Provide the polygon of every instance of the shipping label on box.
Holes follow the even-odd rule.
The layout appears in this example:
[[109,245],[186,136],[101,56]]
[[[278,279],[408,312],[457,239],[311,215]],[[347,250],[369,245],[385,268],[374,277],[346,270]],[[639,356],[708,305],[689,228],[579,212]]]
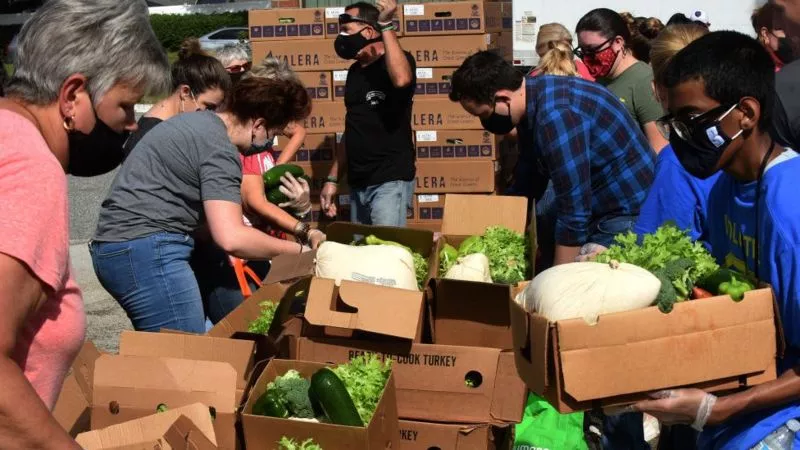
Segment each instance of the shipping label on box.
[[[336,145],[336,138],[334,133],[328,134],[307,134],[301,147],[290,161],[293,162],[311,162],[322,161],[331,162],[334,160]],[[283,148],[290,139],[283,136],[279,136],[275,138],[273,155],[276,160],[281,156]]]
[[310,114],[305,120],[304,125],[308,133],[335,133],[344,131],[346,110],[345,105],[340,102],[317,102],[312,105],[312,109]]
[[288,8],[284,9],[250,10],[248,14],[248,21],[251,41],[260,41],[290,39],[296,40],[324,38],[324,11],[320,8]]
[[490,161],[452,160],[454,161],[417,161],[416,182],[415,193],[420,194],[453,193],[493,193],[495,188],[495,176],[494,163]]
[[420,160],[458,159],[479,160],[497,160],[499,138],[487,131],[475,130],[420,130],[415,132],[416,157]]
[[401,47],[410,53],[415,59],[418,67],[459,67],[467,57],[479,51],[490,50],[496,51],[504,57],[511,53],[510,39],[501,40],[499,33],[489,34],[463,35],[442,36],[434,38],[422,36],[404,37],[400,39]]
[[[340,33],[339,16],[345,13],[345,7],[329,7],[325,9],[325,20],[326,30],[325,37],[329,39],[335,39]],[[393,22],[396,28],[396,32],[399,37],[403,34],[402,17],[402,9],[398,8],[394,18],[393,17]]]
[[334,91],[333,96],[334,100],[339,100],[344,101],[345,95],[346,82],[348,73],[348,70],[342,70],[338,71],[334,71],[332,76],[333,80],[333,89]]
[[456,68],[436,68],[426,67],[426,68],[416,68],[416,79],[415,96],[418,98],[443,97],[447,97],[451,90],[451,77]]
[[300,42],[287,40],[261,41],[252,42],[252,53],[254,63],[258,63],[267,57],[273,57],[284,60],[297,72],[311,71],[345,70],[354,62],[342,59],[335,52],[332,41],[326,40],[313,40]]
[[300,80],[306,88],[312,100],[320,101],[331,100],[332,98],[332,79],[331,72],[327,71],[316,71],[312,72],[296,72]]
[[504,22],[503,17],[505,12],[501,2],[449,2],[417,4],[403,4],[404,28],[404,36],[439,35],[477,34],[503,31],[503,25],[511,25],[509,21]]
[[443,130],[480,130],[482,126],[479,118],[464,110],[460,103],[452,102],[448,99],[422,99],[413,102],[412,111],[412,130],[430,130],[434,129]]

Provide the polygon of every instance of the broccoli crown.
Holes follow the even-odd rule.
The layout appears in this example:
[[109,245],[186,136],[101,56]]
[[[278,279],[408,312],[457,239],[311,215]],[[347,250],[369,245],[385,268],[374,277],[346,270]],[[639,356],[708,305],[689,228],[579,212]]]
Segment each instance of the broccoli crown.
[[675,280],[681,278],[686,270],[694,266],[694,262],[692,260],[684,258],[685,259],[679,259],[668,263],[664,269],[664,274],[671,280]]
[[286,403],[286,407],[292,417],[303,418],[314,418],[314,411],[308,393],[310,381],[301,377],[299,373],[295,370],[290,370],[285,374],[276,378],[274,381],[268,384],[267,390],[273,390],[277,391],[282,401]]

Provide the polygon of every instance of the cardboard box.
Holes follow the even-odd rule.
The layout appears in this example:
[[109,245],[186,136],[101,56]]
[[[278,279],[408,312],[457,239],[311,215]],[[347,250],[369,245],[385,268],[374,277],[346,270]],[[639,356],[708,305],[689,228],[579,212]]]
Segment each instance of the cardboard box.
[[347,81],[348,70],[341,70],[332,72],[333,84],[333,97],[334,101],[344,101],[345,97],[346,79]]
[[[334,39],[339,35],[340,31],[339,23],[338,21],[339,15],[345,13],[345,6],[339,7],[331,7],[325,8],[326,39]],[[402,9],[398,8],[393,22],[396,28],[396,32],[398,36],[402,36],[403,32],[402,21]]]
[[314,362],[277,360],[271,361],[256,383],[252,392],[242,412],[242,423],[246,448],[253,450],[272,450],[277,442],[284,436],[300,441],[311,438],[325,450],[381,450],[389,448],[396,448],[399,444],[399,429],[396,400],[394,375],[390,375],[371,422],[366,427],[352,427],[330,424],[323,424],[253,415],[252,410],[254,403],[266,390],[266,385],[277,377],[292,369],[296,370],[305,378],[309,378],[318,370],[329,365]]
[[423,223],[435,223],[441,225],[444,214],[445,194],[422,194],[420,195],[414,195],[414,208],[413,221]]
[[507,443],[512,439],[509,427],[502,427],[486,424],[449,424],[404,420],[400,420],[400,450],[421,450],[440,449],[463,450],[499,450],[507,447]]
[[202,361],[216,361],[230,364],[237,373],[236,386],[236,404],[240,405],[245,400],[244,396],[252,376],[255,363],[255,343],[252,341],[186,334],[160,333],[125,331],[120,334],[119,349],[119,355],[179,358]]
[[91,416],[91,429],[97,429],[152,415],[160,403],[171,409],[198,403],[209,405],[209,412],[215,415],[214,428],[219,448],[230,450],[236,449],[236,392],[237,372],[229,363],[170,358],[131,356],[101,355],[95,363],[94,382]]
[[314,72],[297,72],[298,77],[306,88],[313,101],[323,101],[332,100],[332,95],[333,91],[332,86],[332,79],[331,72],[327,71],[316,71]]
[[[289,161],[294,162],[304,162],[306,163],[319,161],[332,162],[334,159],[336,147],[336,138],[335,134],[330,133],[326,134],[307,134],[305,138],[302,146],[296,153],[294,158]],[[283,136],[276,136],[274,146],[278,150],[273,152],[276,160],[280,157],[282,148],[290,139]]]
[[455,159],[482,160],[496,160],[498,156],[499,138],[485,130],[420,130],[415,132],[416,156],[418,160]]
[[410,53],[415,59],[418,67],[459,67],[467,57],[479,51],[488,50],[494,50],[505,57],[509,56],[512,50],[508,39],[500,39],[500,34],[494,33],[492,34],[466,35],[442,36],[434,38],[422,36],[404,37],[400,39],[401,47]]
[[84,450],[96,450],[125,448],[158,449],[187,449],[208,450],[217,449],[212,420],[207,406],[198,403],[189,406],[173,409],[131,421],[126,422],[78,435],[76,441]]
[[777,332],[772,289],[766,288],[746,293],[743,301],[735,303],[728,296],[678,303],[670,314],[663,314],[656,307],[600,316],[598,324],[591,326],[581,319],[552,322],[534,313],[529,313],[510,299],[516,365],[520,376],[531,390],[543,396],[562,413],[585,410],[598,406],[621,405],[647,399],[650,392],[681,387],[697,387],[713,392],[751,386],[773,380],[776,376]]
[[346,109],[344,103],[338,102],[315,102],[312,106],[311,114],[305,119],[305,127],[307,132],[317,134],[323,133],[324,134],[340,132],[344,132]]
[[446,68],[418,67],[416,70],[416,81],[415,96],[417,99],[428,98],[435,98],[442,97],[446,99],[451,89],[451,79],[453,72],[457,69],[456,67]]
[[[311,179],[310,184],[311,196],[318,196],[331,172],[333,161],[321,161],[296,161],[292,163],[301,167],[307,176]],[[338,194],[350,194],[349,186],[345,178],[339,180],[338,187]]]
[[481,130],[482,126],[479,118],[470,114],[457,102],[452,102],[448,99],[422,99],[413,101],[412,112],[412,130]]
[[61,392],[54,408],[53,414],[58,423],[73,437],[83,432],[90,430],[90,417],[94,375],[94,368],[96,360],[101,356],[101,352],[97,349],[91,341],[86,341],[72,364],[70,373],[66,378]]
[[330,363],[343,363],[366,352],[377,353],[392,359],[397,395],[398,414],[401,418],[442,422],[483,423],[517,423],[521,421],[526,389],[516,372],[513,353],[495,348],[470,347],[455,345],[439,345],[402,342],[380,342],[346,339],[298,338],[295,358]]
[[288,39],[299,40],[320,39],[324,38],[324,11],[320,8],[287,8],[283,9],[249,10],[248,19],[251,42]]
[[417,160],[416,165],[416,184],[415,193],[420,194],[453,193],[492,193],[495,189],[495,167],[492,161],[449,160],[441,161]]
[[[403,30],[405,36],[442,35],[479,34],[504,31],[504,25],[511,25],[510,20],[504,20],[504,14],[510,19],[512,11],[503,9],[503,3],[499,2],[467,1],[465,2],[450,2],[415,4],[403,4]],[[510,26],[507,30],[511,30]]]
[[410,229],[419,230],[429,231],[435,233],[441,233],[441,223],[432,222],[428,222],[408,221],[406,227]]
[[311,40],[299,42],[295,40],[288,40],[258,41],[252,42],[252,56],[255,64],[267,57],[274,57],[285,60],[296,72],[313,71],[346,70],[354,62],[339,58],[333,47],[333,41],[323,39],[319,40]]

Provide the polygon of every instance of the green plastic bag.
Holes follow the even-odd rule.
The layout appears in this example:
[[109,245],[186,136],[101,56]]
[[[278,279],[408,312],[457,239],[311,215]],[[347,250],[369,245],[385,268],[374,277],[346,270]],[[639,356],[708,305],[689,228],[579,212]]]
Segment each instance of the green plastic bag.
[[588,446],[585,441],[583,428],[584,418],[584,413],[561,414],[542,398],[530,392],[521,422],[515,426],[515,438],[513,450],[587,450]]

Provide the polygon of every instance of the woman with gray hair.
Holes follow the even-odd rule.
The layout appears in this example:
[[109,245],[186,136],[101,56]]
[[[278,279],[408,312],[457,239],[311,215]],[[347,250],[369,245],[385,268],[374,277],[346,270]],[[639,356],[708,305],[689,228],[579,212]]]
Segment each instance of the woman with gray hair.
[[0,371],[3,387],[0,391],[0,443],[3,448],[37,448],[80,449],[50,414],[69,368],[84,341],[85,317],[81,295],[70,270],[68,240],[67,173],[89,176],[112,170],[123,159],[122,146],[128,133],[136,128],[133,107],[144,94],[165,92],[169,85],[168,59],[150,26],[147,8],[143,0],[48,0],[21,29],[15,70],[5,91],[8,98],[0,99],[0,237]]
[[246,43],[239,43],[235,44],[230,44],[226,45],[217,51],[215,55],[225,68],[234,84],[246,73],[250,70],[252,65],[249,45]]

